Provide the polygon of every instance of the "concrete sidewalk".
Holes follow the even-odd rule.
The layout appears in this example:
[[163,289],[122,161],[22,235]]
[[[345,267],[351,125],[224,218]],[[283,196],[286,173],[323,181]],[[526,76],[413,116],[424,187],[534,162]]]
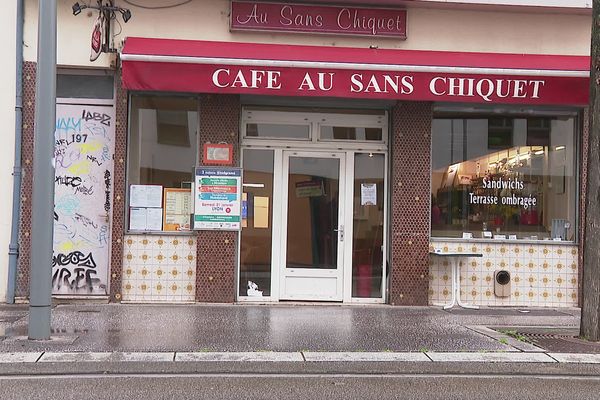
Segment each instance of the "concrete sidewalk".
[[270,305],[104,305],[78,304],[53,307],[52,340],[39,342],[27,340],[27,306],[0,306],[0,363],[20,362],[33,363],[60,362],[116,362],[129,361],[150,362],[275,361],[300,363],[313,361],[334,362],[363,361],[386,362],[471,362],[600,363],[600,350],[599,346],[586,348],[578,354],[554,351],[526,342],[515,336],[500,332],[498,327],[552,328],[576,333],[579,323],[579,309],[517,309],[513,308],[445,311],[435,307],[394,307],[385,305],[367,306],[286,304]]

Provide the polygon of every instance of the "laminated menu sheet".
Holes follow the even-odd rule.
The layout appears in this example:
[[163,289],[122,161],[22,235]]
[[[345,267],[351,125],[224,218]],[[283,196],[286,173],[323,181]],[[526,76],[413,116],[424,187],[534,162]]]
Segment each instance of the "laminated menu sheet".
[[129,202],[129,206],[132,207],[157,208],[162,208],[162,203],[163,187],[159,185],[130,185]]

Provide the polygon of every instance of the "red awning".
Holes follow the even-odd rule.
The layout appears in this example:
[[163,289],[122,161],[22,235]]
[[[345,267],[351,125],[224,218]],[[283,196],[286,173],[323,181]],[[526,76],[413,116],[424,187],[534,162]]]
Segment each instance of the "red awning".
[[123,64],[123,84],[127,89],[135,90],[197,93],[224,93],[299,96],[315,96],[492,103],[587,105],[590,58],[585,56],[568,56],[449,52],[307,46],[138,38],[127,38],[121,57]]

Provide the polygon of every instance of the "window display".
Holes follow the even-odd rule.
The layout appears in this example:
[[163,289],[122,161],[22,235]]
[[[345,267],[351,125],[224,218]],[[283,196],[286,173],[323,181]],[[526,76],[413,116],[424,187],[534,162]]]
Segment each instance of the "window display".
[[533,111],[524,116],[455,115],[438,113],[432,122],[432,172],[431,223],[432,237],[447,237],[542,240],[546,239],[576,241],[577,173],[575,135],[577,124],[576,115],[560,113],[556,116],[537,116]]
[[165,96],[135,94],[131,96],[128,164],[129,212],[128,225],[130,230],[143,231],[189,231],[192,172],[196,164],[197,154],[198,100],[193,97]]

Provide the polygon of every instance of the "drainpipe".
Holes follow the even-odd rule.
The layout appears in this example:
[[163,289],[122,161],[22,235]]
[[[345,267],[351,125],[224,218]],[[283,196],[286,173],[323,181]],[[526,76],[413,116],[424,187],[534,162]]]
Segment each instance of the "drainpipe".
[[14,304],[15,300],[15,293],[19,248],[19,238],[21,195],[21,182],[22,178],[21,157],[22,127],[22,99],[23,87],[22,83],[23,71],[23,36],[24,14],[24,0],[17,0],[16,54],[16,86],[15,109],[15,148],[13,174],[13,197],[12,208],[11,237],[9,245],[9,259],[8,282],[6,300],[7,303]]

